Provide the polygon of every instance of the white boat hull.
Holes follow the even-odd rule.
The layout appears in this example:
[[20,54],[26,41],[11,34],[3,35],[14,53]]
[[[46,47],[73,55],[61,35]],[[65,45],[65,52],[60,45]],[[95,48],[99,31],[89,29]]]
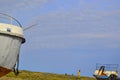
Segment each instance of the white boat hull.
[[19,57],[19,55],[21,44],[25,42],[25,40],[23,36],[22,29],[22,28],[12,25],[0,23],[0,77],[3,76],[8,73],[12,71],[15,67]]

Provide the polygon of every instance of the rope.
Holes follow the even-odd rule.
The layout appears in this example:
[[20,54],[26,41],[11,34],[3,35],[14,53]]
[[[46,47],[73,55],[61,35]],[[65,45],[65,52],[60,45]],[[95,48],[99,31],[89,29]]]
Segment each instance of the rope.
[[18,71],[19,65],[19,53],[18,55],[16,65],[16,67],[14,67],[14,74],[17,76],[19,73],[19,69]]

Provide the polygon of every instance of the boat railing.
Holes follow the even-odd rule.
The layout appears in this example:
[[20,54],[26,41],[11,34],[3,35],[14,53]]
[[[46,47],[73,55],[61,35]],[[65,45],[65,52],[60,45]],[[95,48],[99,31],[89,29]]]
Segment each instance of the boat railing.
[[0,23],[2,23],[14,25],[21,27],[22,27],[21,23],[15,18],[7,14],[1,13],[0,14]]
[[101,66],[104,66],[105,68],[105,70],[110,71],[118,71],[118,70],[119,65],[117,64],[101,64],[97,63],[96,66],[96,70],[99,70]]

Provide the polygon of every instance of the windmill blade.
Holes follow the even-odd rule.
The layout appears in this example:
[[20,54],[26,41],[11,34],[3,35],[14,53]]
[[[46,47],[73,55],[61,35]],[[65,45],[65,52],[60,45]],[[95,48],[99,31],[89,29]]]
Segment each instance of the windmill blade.
[[22,30],[24,31],[29,30],[29,29],[38,25],[38,23],[34,24]]

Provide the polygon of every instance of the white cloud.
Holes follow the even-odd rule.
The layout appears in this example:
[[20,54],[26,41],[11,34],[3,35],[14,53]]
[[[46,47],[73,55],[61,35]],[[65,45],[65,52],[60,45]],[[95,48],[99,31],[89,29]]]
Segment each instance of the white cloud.
[[8,0],[10,1],[6,0],[1,0],[0,3],[1,11],[6,12],[16,11],[21,10],[31,10],[37,6],[40,5],[39,7],[41,8],[42,7],[50,0],[29,0],[31,1],[25,0]]
[[[40,24],[41,25],[35,28],[30,30],[28,35],[34,36],[34,39],[30,39],[30,44],[34,45],[34,48],[38,49],[45,48],[53,49],[56,48],[56,49],[63,48],[75,47],[76,46],[89,48],[93,47],[95,48],[96,46],[100,48],[104,48],[104,47],[108,48],[112,48],[112,46],[117,47],[118,47],[120,38],[118,34],[120,33],[120,28],[116,25],[120,25],[120,23],[116,22],[116,17],[114,16],[118,16],[118,17],[120,16],[115,14],[117,13],[108,12],[105,13],[110,15],[105,15],[101,13],[95,13],[97,14],[92,13],[90,14],[87,12],[77,12],[79,13],[73,12],[75,13],[67,12],[63,12],[65,13],[59,12],[52,12],[54,13],[49,13],[41,16],[37,16],[29,23],[32,23],[39,22]],[[33,33],[34,32],[36,33]]]
[[[39,33],[38,35],[34,35],[34,38],[29,39],[29,45],[32,45],[26,48],[31,48],[36,50],[37,48],[37,50],[42,49],[61,49],[73,47],[77,46],[81,48],[84,48],[82,47],[87,48],[119,48],[120,39],[119,35],[115,34],[98,34],[84,33],[80,33],[62,34],[60,35],[56,34],[44,35],[46,34]],[[28,35],[31,36],[33,35]],[[35,47],[32,47],[33,46]]]
[[[120,21],[119,11],[113,12],[115,11],[105,11],[95,12],[95,11],[90,9],[90,11],[86,10],[80,10],[78,6],[78,8],[79,9],[72,10],[69,9],[65,11],[64,10],[62,11],[54,10],[56,11],[51,11],[43,15],[37,15],[30,17],[28,23],[30,23],[30,25],[35,23],[39,23],[40,25],[35,28],[31,29],[27,32],[26,31],[26,35],[30,43],[27,45],[34,45],[36,49],[41,47],[44,48],[63,48],[80,45],[81,46],[85,45],[86,46],[94,44],[95,45],[108,45],[109,43],[113,43],[113,45],[115,45],[120,42],[118,41],[116,42],[117,38],[119,41],[119,37],[118,34],[120,34],[120,29],[119,24],[120,26],[119,19]],[[55,1],[53,0],[29,0],[31,1],[25,0],[12,0],[10,1],[6,0],[2,0],[0,3],[1,9],[5,10],[4,11],[8,10],[31,9],[31,10],[34,8],[38,9],[46,4],[51,1]],[[81,0],[81,4],[86,5],[88,4],[82,0]],[[112,40],[108,43],[105,43],[109,40]],[[27,13],[22,13],[25,14],[29,14],[29,12]],[[32,35],[35,38],[31,38]],[[7,5],[11,5],[12,6],[7,6]]]

